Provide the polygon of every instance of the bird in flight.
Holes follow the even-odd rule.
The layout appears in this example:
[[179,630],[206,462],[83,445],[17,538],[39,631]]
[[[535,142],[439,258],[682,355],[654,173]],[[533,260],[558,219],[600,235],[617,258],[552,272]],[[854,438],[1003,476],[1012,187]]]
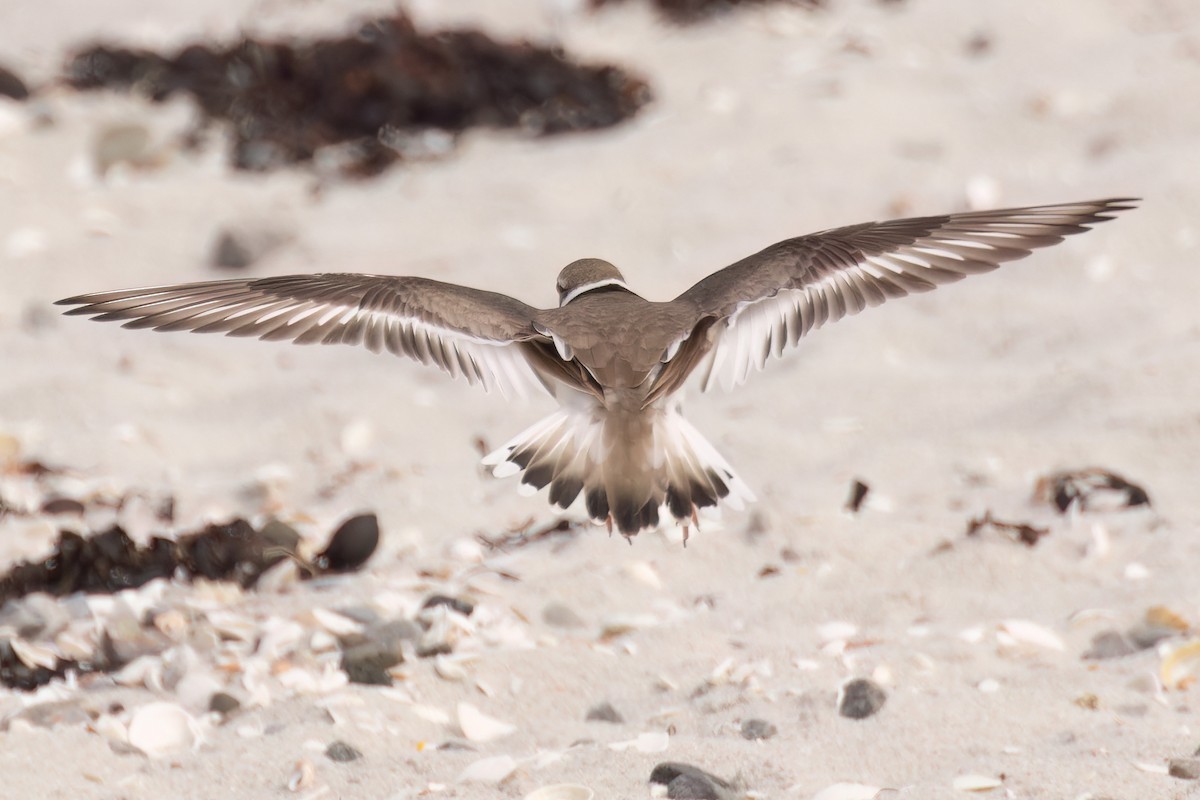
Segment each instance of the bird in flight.
[[549,502],[565,509],[581,496],[590,519],[616,527],[626,538],[658,525],[663,509],[687,530],[700,509],[724,503],[735,508],[755,498],[724,458],[680,413],[681,389],[695,375],[702,389],[735,387],[814,329],[883,302],[996,268],[1135,207],[1136,199],[1118,198],[1065,204],[949,214],[851,225],[778,242],[706,277],[669,302],[648,301],[630,290],[622,273],[610,263],[589,257],[567,265],[557,277],[558,308],[538,309],[509,296],[419,277],[337,273],[226,280],[84,294],[57,302],[74,307],[65,313],[162,331],[212,332],[302,343],[361,345],[414,359],[511,397],[545,393],[557,401],[559,409],[482,459],[499,476],[521,473],[521,483],[548,491]]

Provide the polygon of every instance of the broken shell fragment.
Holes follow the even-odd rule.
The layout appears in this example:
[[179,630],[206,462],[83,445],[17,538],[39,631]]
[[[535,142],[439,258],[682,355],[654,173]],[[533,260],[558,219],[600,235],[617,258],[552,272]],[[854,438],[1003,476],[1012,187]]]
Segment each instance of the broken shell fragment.
[[141,707],[134,712],[128,728],[128,743],[153,759],[172,752],[193,747],[199,739],[197,724],[188,712],[176,703],[156,702]]
[[486,715],[470,703],[460,702],[457,707],[457,717],[459,726],[465,738],[473,742],[487,742],[507,736],[515,731],[516,727],[510,724]]

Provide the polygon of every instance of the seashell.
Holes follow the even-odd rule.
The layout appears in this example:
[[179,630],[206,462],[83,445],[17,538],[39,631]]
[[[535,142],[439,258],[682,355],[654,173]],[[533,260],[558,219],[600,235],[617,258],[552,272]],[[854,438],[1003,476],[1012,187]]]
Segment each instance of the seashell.
[[1123,574],[1126,579],[1132,581],[1139,581],[1147,579],[1151,576],[1151,572],[1146,566],[1139,562],[1130,562],[1124,569]]
[[844,782],[831,785],[821,790],[814,795],[812,800],[872,800],[882,790],[878,787],[864,784]]
[[147,655],[136,658],[112,675],[113,681],[119,685],[128,686],[143,686],[153,689],[161,689],[163,685],[163,678],[164,668],[162,659],[156,656]]
[[43,645],[31,643],[19,638],[12,638],[9,643],[14,655],[26,666],[33,669],[42,668],[52,671],[56,669],[58,661],[56,653],[51,649]]
[[322,608],[313,608],[311,612],[312,616],[317,623],[328,632],[339,638],[362,633],[365,628],[362,624],[338,612]]
[[134,711],[128,727],[128,743],[152,758],[160,757],[174,751],[194,747],[199,739],[198,726],[189,713],[179,705],[167,702],[154,702],[141,707]]
[[1135,762],[1134,767],[1140,771],[1152,774],[1164,775],[1169,775],[1169,767],[1165,764],[1158,764],[1142,762]]
[[367,454],[374,443],[375,435],[372,423],[367,418],[357,418],[343,427],[339,437],[339,444],[343,453],[352,457],[361,457]]
[[294,765],[286,784],[289,791],[295,792],[311,788],[316,784],[316,769],[312,762],[305,758],[301,758]]
[[609,749],[619,752],[632,749],[645,753],[656,753],[666,751],[669,745],[669,734],[664,731],[659,732],[647,732],[638,735],[635,739],[612,743],[608,744]]
[[56,646],[65,659],[77,661],[89,661],[95,656],[97,648],[96,643],[91,635],[81,630],[76,630],[73,625],[57,635],[54,640]]
[[659,624],[658,618],[652,614],[644,613],[627,613],[623,614],[613,614],[603,619],[601,623],[601,639],[611,639],[629,633],[653,627]]
[[984,792],[1003,786],[1003,781],[995,777],[978,774],[965,774],[955,778],[952,785],[955,790],[967,792]]
[[1168,607],[1159,605],[1150,608],[1145,612],[1144,620],[1146,624],[1153,627],[1185,633],[1190,629],[1190,625],[1186,619]]
[[[997,637],[1001,644],[1007,645],[1018,644],[1026,644],[1059,651],[1065,651],[1066,647],[1062,639],[1055,633],[1046,627],[1028,620],[1010,619],[999,623]],[[1005,642],[1005,636],[1012,641]]]
[[1169,652],[1164,658],[1160,667],[1160,679],[1163,685],[1170,689],[1184,689],[1200,677],[1200,639],[1194,639],[1180,644]]
[[858,627],[852,623],[841,621],[832,621],[818,625],[817,630],[819,638],[824,642],[849,639],[858,633]]
[[461,664],[461,659],[458,659],[444,655],[437,655],[434,660],[434,668],[439,677],[445,680],[459,682],[463,681],[467,678],[468,674]]
[[470,703],[460,702],[457,707],[457,718],[460,729],[467,740],[474,742],[487,742],[504,737],[516,731],[516,727],[510,724],[491,717],[482,712]]
[[658,574],[653,567],[647,561],[632,561],[624,568],[626,573],[632,578],[654,589],[663,589],[662,582]]
[[412,712],[419,718],[425,721],[441,725],[449,725],[451,720],[450,715],[443,710],[434,706],[422,704],[413,704],[411,707]]
[[556,784],[539,788],[525,795],[524,800],[593,800],[595,792],[588,787],[577,784]]
[[254,642],[260,634],[260,626],[253,620],[241,614],[225,611],[213,611],[206,614],[208,623],[222,638],[246,642]]
[[478,760],[467,766],[459,776],[459,782],[476,782],[498,784],[514,772],[518,766],[516,761],[509,755],[501,755]]

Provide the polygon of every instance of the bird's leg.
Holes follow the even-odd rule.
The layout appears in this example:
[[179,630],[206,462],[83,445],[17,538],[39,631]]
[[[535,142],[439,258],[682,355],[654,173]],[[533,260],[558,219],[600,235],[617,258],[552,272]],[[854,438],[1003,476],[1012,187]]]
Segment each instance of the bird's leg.
[[613,531],[613,518],[611,514],[608,514],[605,520],[605,524],[610,538]]

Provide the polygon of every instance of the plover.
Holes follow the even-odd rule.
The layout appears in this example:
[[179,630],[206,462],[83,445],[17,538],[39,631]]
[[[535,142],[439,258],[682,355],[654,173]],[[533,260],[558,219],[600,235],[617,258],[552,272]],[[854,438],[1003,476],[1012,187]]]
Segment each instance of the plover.
[[548,491],[549,502],[565,509],[581,496],[591,519],[613,525],[627,538],[659,524],[662,509],[686,528],[699,509],[724,503],[736,507],[755,498],[724,458],[680,413],[681,390],[693,374],[703,391],[715,385],[733,389],[816,328],[880,303],[983,272],[1084,231],[1135,205],[1136,199],[1116,199],[912,218],[837,228],[779,242],[706,277],[669,302],[650,302],[631,291],[621,271],[606,261],[590,258],[568,264],[557,277],[558,308],[537,309],[509,296],[419,277],[358,274],[317,274],[217,281],[79,295],[58,302],[77,307],[65,312],[162,331],[216,332],[300,343],[350,344],[407,356],[506,395],[550,394],[560,408],[482,459],[498,475],[522,473],[521,483]]

